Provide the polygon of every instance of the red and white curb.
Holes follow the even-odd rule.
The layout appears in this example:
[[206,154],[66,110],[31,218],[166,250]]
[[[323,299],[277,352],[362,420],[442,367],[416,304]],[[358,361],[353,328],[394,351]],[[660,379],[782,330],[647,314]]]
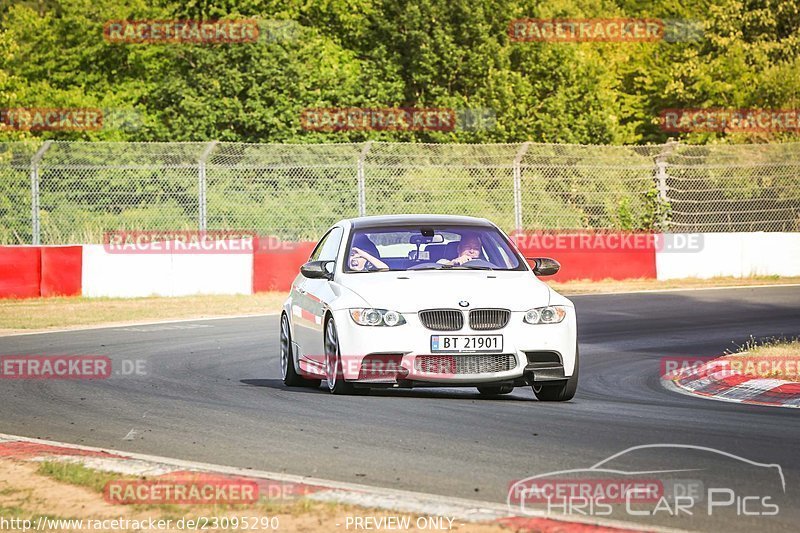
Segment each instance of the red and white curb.
[[424,516],[444,516],[454,519],[453,524],[473,523],[496,524],[518,531],[533,531],[551,533],[574,532],[615,533],[637,531],[677,532],[677,530],[588,517],[572,517],[568,520],[546,515],[514,515],[506,505],[408,491],[376,487],[277,473],[187,461],[135,453],[131,453],[4,434],[0,433],[0,458],[37,462],[47,461],[77,463],[92,469],[126,475],[156,477],[189,473],[236,476],[240,480],[254,481],[261,486],[273,486],[277,483],[298,497],[316,501],[353,505],[367,508],[396,511]]
[[758,378],[745,375],[733,370],[723,359],[719,358],[688,368],[682,369],[671,375],[662,376],[662,382],[668,389],[687,394],[722,401],[746,404],[795,408],[800,408],[800,383],[770,378]]

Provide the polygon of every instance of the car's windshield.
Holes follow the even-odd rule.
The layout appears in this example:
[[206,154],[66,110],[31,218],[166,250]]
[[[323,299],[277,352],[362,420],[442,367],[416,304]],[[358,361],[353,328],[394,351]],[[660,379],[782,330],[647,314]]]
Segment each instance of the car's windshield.
[[394,227],[355,229],[350,239],[344,268],[346,272],[364,272],[383,271],[471,269],[490,270],[524,270],[524,266],[504,235],[495,228],[487,226],[400,226]]

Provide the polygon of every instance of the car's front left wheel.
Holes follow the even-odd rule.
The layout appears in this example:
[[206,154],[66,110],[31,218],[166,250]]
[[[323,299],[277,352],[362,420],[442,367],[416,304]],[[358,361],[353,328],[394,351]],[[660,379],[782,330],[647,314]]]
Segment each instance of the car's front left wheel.
[[572,399],[576,393],[579,374],[579,357],[578,348],[576,344],[575,360],[573,374],[568,379],[556,384],[538,384],[534,383],[532,386],[533,391],[537,399],[541,401],[568,401]]
[[342,363],[337,331],[333,318],[331,316],[326,323],[325,330],[324,344],[326,365],[326,380],[328,384],[329,391],[334,394],[352,394],[355,388],[349,383],[344,380],[343,367]]
[[321,380],[303,378],[296,370],[292,350],[291,333],[287,316],[285,313],[281,315],[280,334],[280,351],[282,378],[285,385],[295,387],[319,387]]

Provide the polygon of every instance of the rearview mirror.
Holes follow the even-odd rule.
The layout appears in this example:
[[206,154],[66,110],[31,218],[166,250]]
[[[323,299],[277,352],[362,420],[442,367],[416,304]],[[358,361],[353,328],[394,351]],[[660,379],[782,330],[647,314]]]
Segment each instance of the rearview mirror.
[[333,275],[332,270],[333,261],[311,261],[301,265],[300,272],[304,277],[312,279],[332,279]]
[[560,263],[554,259],[545,257],[539,257],[535,258],[525,258],[528,260],[533,262],[533,273],[539,276],[547,276],[556,274],[560,269]]
[[432,244],[444,243],[444,238],[442,234],[435,234],[427,235],[423,233],[421,234],[416,234],[411,236],[409,240],[410,243],[417,246],[424,244]]

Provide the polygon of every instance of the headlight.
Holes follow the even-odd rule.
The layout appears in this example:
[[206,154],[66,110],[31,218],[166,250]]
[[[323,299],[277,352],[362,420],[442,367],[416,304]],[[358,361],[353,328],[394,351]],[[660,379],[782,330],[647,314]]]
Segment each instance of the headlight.
[[391,310],[367,308],[358,308],[356,309],[350,309],[350,314],[352,318],[357,324],[367,326],[397,326],[407,323],[401,313]]
[[531,309],[526,312],[524,318],[524,322],[531,324],[555,324],[563,321],[567,314],[566,307],[557,305]]

